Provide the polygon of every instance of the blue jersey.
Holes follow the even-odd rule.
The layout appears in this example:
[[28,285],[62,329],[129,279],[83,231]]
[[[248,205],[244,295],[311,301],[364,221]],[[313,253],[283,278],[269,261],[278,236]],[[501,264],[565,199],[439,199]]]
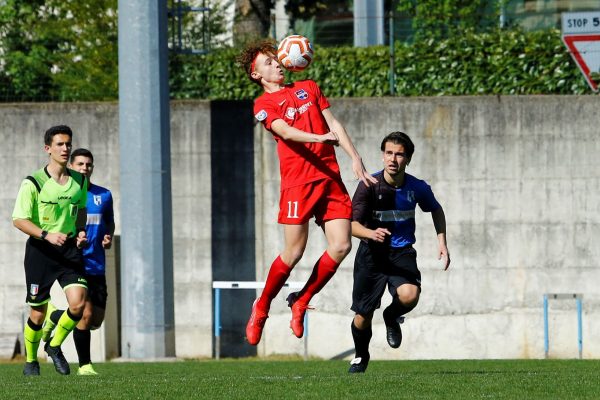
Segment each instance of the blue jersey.
[[87,217],[86,232],[88,244],[83,250],[84,261],[86,274],[93,275],[105,275],[105,251],[102,245],[104,235],[108,233],[108,226],[114,223],[113,202],[111,192],[107,189],[90,183],[88,190],[87,205]]
[[425,181],[420,180],[409,174],[405,174],[404,182],[401,187],[396,188],[385,182],[383,170],[373,175],[377,179],[377,183],[366,186],[360,181],[353,198],[353,220],[370,229],[387,228],[391,233],[384,243],[393,248],[401,248],[415,243],[415,210],[417,203],[423,212],[428,212],[436,211],[440,207],[429,185]]

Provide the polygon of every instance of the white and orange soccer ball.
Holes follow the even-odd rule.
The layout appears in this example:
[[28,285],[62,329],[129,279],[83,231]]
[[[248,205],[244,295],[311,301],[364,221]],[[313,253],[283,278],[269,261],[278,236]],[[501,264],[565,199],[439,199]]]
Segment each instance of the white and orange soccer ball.
[[306,37],[299,35],[290,35],[283,39],[279,44],[277,54],[278,59],[282,66],[288,70],[294,72],[298,72],[307,68],[310,64],[313,58],[314,53],[311,43]]

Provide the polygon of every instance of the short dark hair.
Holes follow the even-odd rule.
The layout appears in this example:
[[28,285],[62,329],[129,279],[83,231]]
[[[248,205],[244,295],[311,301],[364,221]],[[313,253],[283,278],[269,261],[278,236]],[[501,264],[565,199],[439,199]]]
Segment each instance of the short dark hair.
[[387,142],[391,142],[395,144],[399,144],[403,145],[406,154],[409,159],[412,157],[415,148],[414,144],[408,135],[400,131],[396,131],[389,134],[385,136],[381,144],[381,151],[385,151],[385,145]]
[[48,146],[52,144],[53,137],[58,134],[67,134],[71,139],[73,135],[70,127],[65,125],[58,125],[52,127],[45,131],[44,140],[45,145],[49,145]]
[[93,164],[94,160],[92,153],[87,149],[83,148],[78,148],[71,153],[70,159],[70,163],[72,164],[76,157],[81,156],[90,158]]

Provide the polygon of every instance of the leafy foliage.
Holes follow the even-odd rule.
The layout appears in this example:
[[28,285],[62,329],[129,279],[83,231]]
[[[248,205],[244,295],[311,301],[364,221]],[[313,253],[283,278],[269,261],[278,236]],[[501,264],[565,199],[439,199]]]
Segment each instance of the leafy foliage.
[[117,0],[99,0],[82,2],[74,0],[7,0],[0,8],[0,46],[3,50],[0,60],[0,72],[12,88],[12,96],[26,100],[53,99],[64,101],[84,99],[92,93],[95,100],[111,99],[117,97],[117,14]]
[[[87,101],[114,100],[118,97],[117,38],[116,0],[3,0],[0,9],[0,101],[31,100]],[[502,94],[579,94],[590,93],[586,83],[560,39],[560,32],[556,30],[531,32],[493,29],[483,33],[466,27],[460,33],[443,38],[429,37],[410,43],[395,43],[395,94],[405,96]],[[389,64],[390,56],[388,46],[358,48],[346,47],[316,47],[316,60],[305,72],[288,75],[288,80],[315,79],[329,97],[381,97],[390,94]],[[238,50],[233,48],[219,48],[204,56],[171,53],[169,63],[171,97],[177,99],[252,99],[261,93],[261,88],[249,80],[234,60]]]
[[411,17],[416,40],[437,39],[455,36],[461,36],[465,30],[476,30],[482,32],[496,27],[498,23],[500,10],[506,0],[399,0],[397,10]]
[[[118,47],[117,0],[0,0],[0,101],[87,101],[112,100],[118,98]],[[198,19],[192,12],[183,14],[184,33],[183,44],[186,48],[209,48],[214,45],[221,45],[219,35],[224,33],[225,11],[216,0],[211,0],[203,3],[211,8],[211,17]],[[197,6],[199,1],[186,1],[184,6]]]
[[524,33],[520,31],[501,31],[497,30],[490,33],[476,34],[472,32],[456,37],[438,41],[431,39],[421,44],[402,48],[399,52],[397,73],[399,78],[396,89],[399,94],[408,95],[461,95],[484,94],[580,94],[588,92],[587,85],[560,39],[560,32],[556,30]]
[[[430,39],[410,44],[395,44],[395,92],[402,96],[510,94],[581,94],[590,93],[586,83],[560,39],[560,32],[556,30],[532,32],[494,30],[488,33],[465,32],[462,36],[455,36],[442,40]],[[390,94],[389,79],[389,47],[376,46],[365,48],[344,47],[332,48],[316,47],[314,63],[305,72],[287,75],[290,80],[309,79],[317,80],[328,97],[380,97]],[[186,60],[180,60],[181,68],[171,73],[171,95],[175,98],[237,99],[252,99],[262,92],[260,87],[250,81],[233,61],[236,54],[236,49],[225,49],[197,58],[186,56]]]

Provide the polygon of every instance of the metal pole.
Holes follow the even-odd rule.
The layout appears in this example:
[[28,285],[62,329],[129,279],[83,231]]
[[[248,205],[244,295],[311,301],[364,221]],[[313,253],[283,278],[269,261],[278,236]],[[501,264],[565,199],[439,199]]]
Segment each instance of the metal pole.
[[308,345],[309,327],[308,318],[309,320],[308,314],[310,313],[306,312],[304,318],[304,361],[308,361]]
[[578,345],[579,359],[583,358],[582,357],[582,345],[583,347],[582,338],[582,300],[579,298],[576,299],[577,307],[578,329]]
[[544,327],[544,350],[545,358],[548,358],[549,348],[549,336],[548,329],[549,331],[548,322],[548,296],[544,294],[543,299],[543,305]]
[[174,51],[175,49],[175,25],[176,21],[175,10],[175,0],[170,0],[171,7],[170,12],[170,16],[169,14],[171,25],[171,45]]
[[214,325],[215,343],[215,357],[218,361],[220,358],[220,332],[221,328],[220,315],[220,307],[221,309],[220,300],[220,294],[221,288],[214,288],[215,301],[214,309],[215,317]]
[[178,35],[178,50],[182,50],[183,49],[182,38],[182,28],[183,30],[182,17],[183,13],[182,11],[181,0],[178,0],[177,9],[177,15],[178,31],[177,29]]
[[390,88],[390,95],[393,96],[395,95],[395,57],[394,34],[394,20],[393,13],[391,10],[389,13],[389,40],[390,62],[389,80]]
[[121,244],[121,300],[122,354],[135,359],[149,359],[175,356],[174,302],[173,295],[173,251],[172,228],[169,95],[167,62],[168,58],[168,37],[167,0],[152,1],[142,0],[118,0],[119,118],[121,218],[122,235]]

